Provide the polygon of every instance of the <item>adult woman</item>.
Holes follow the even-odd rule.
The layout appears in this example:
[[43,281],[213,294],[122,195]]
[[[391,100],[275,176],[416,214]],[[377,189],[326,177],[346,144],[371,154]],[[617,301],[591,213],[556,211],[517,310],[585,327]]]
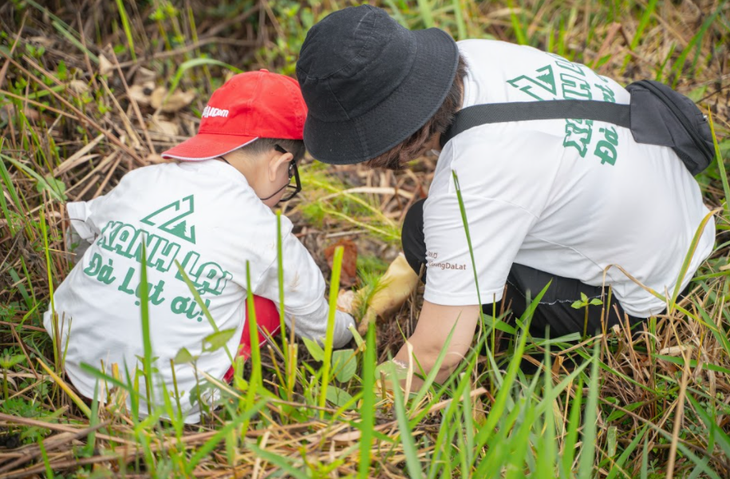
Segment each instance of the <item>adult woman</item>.
[[[589,306],[589,333],[628,320],[636,322],[662,311],[667,305],[645,290],[641,284],[660,292],[686,286],[695,270],[711,251],[714,239],[714,222],[708,222],[686,276],[679,277],[683,259],[694,234],[708,213],[695,180],[670,148],[636,143],[628,128],[591,120],[549,119],[480,125],[457,135],[443,145],[428,198],[409,210],[403,229],[403,249],[414,271],[427,266],[425,299],[416,330],[410,340],[420,365],[429,371],[453,327],[454,334],[438,379],[443,379],[456,366],[472,343],[480,306],[507,301],[518,315],[530,290],[533,296],[552,282],[534,315],[533,332],[549,330],[552,337],[584,330],[584,313],[569,306],[583,294],[590,298],[603,297],[603,286],[611,286],[615,300],[608,315],[602,315],[600,306]],[[565,59],[527,47],[486,40],[469,40],[456,43],[441,29],[409,31],[392,20],[383,10],[363,5],[335,12],[313,27],[302,48],[296,71],[309,112],[304,135],[306,146],[316,159],[331,164],[349,164],[368,161],[371,166],[396,168],[437,146],[457,110],[474,105],[541,100],[595,100],[623,104],[629,103],[629,93],[617,83]],[[457,191],[462,199],[471,235],[466,235]],[[405,348],[395,358],[409,361]]]

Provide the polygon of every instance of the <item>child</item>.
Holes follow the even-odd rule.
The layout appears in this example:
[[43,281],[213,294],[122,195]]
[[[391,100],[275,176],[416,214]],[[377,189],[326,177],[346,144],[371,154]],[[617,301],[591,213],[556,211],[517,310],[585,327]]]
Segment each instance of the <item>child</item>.
[[[204,372],[215,379],[231,378],[231,359],[241,347],[243,355],[250,352],[248,329],[244,330],[246,316],[247,272],[256,301],[258,325],[273,334],[279,329],[278,295],[277,221],[271,207],[294,196],[300,189],[296,163],[304,154],[303,127],[307,111],[296,80],[264,70],[234,76],[214,93],[204,110],[198,134],[162,155],[179,161],[130,171],[110,193],[88,202],[68,203],[68,213],[75,231],[91,245],[55,294],[51,310],[46,313],[43,324],[51,336],[59,337],[68,375],[81,394],[92,399],[98,379],[80,368],[82,362],[109,372],[115,362],[123,379],[127,369],[132,378],[141,365],[144,352],[140,310],[142,244],[146,247],[150,338],[152,345],[156,403],[163,404],[162,386],[174,396],[175,384],[186,423],[199,422],[198,405],[191,406],[190,393]],[[301,336],[323,341],[326,332],[328,305],[324,298],[325,282],[313,259],[293,234],[291,221],[282,216],[281,223],[286,324]],[[224,349],[203,348],[204,339],[215,332],[181,275],[178,264],[197,290],[220,331],[236,330]],[[348,327],[355,324],[350,315],[337,311],[333,346],[341,347],[352,338]],[[198,358],[193,363],[170,365],[182,347]],[[145,398],[144,379],[140,380],[141,398]],[[104,400],[105,392],[99,388],[99,399]],[[140,411],[148,410],[142,400]]]

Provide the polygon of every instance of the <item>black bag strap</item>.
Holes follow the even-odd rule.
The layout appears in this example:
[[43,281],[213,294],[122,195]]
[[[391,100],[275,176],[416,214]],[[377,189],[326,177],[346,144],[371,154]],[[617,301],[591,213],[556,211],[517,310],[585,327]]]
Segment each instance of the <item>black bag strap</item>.
[[514,102],[472,105],[457,112],[451,125],[441,137],[440,142],[442,147],[455,136],[471,128],[485,124],[519,121],[557,119],[581,119],[608,122],[629,129],[631,125],[630,105],[590,100],[554,100],[549,101]]

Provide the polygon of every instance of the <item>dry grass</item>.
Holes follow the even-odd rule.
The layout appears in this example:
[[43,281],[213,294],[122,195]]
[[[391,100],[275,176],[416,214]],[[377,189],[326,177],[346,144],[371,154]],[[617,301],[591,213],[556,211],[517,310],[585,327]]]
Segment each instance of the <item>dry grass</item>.
[[[258,414],[249,418],[223,409],[213,413],[204,425],[193,427],[160,424],[142,425],[112,406],[84,412],[84,404],[75,404],[41,320],[51,289],[59,285],[72,266],[65,248],[65,201],[88,200],[109,191],[129,170],[161,161],[157,153],[194,133],[207,98],[231,71],[206,60],[210,58],[244,69],[266,68],[292,74],[296,54],[311,22],[350,2],[281,2],[241,1],[215,4],[193,0],[175,3],[174,13],[163,0],[146,3],[90,0],[75,7],[64,2],[13,1],[0,5],[0,104],[2,204],[0,219],[0,338],[8,391],[0,406],[0,479],[70,471],[84,477],[101,475],[227,477],[334,477],[358,474],[360,432],[358,410],[320,409],[307,399],[307,382],[297,378],[293,397],[285,401],[275,394],[257,392]],[[718,247],[702,269],[690,295],[669,314],[650,320],[647,332],[637,339],[613,331],[599,338],[601,364],[593,476],[604,477],[614,469],[626,477],[708,476],[685,451],[700,457],[720,477],[730,477],[730,451],[721,434],[730,434],[730,297],[728,189],[724,171],[714,166],[699,177],[708,205],[725,208],[718,215]],[[399,5],[399,18],[416,29],[435,23],[458,37],[493,37],[548,48],[626,83],[639,78],[658,78],[672,83],[711,111],[720,140],[730,128],[729,7],[722,1],[649,2],[482,2],[458,1],[376,2]],[[426,157],[398,175],[355,166],[330,168],[327,176],[316,163],[303,167],[306,195],[284,212],[295,222],[299,236],[325,271],[324,247],[345,236],[356,240],[361,256],[389,260],[398,252],[397,227],[409,205],[427,193],[436,159]],[[446,391],[431,391],[422,403],[409,406],[412,434],[416,455],[427,470],[447,472],[430,467],[447,410],[457,402],[482,427],[499,391],[484,357],[467,380],[472,401],[465,406],[454,381]],[[373,464],[364,474],[376,477],[408,477],[413,452],[401,435],[394,398],[383,393],[374,416]],[[395,352],[413,328],[420,298],[416,296],[392,321],[378,325],[378,359]],[[561,455],[569,445],[570,403],[583,383],[574,381],[552,403]],[[570,373],[563,366],[571,356],[591,357],[592,341],[553,355],[551,377],[556,385]],[[457,432],[447,438],[454,475],[471,475],[479,464],[462,469],[458,451],[468,450],[469,439]],[[277,371],[285,367],[280,352],[263,351],[264,387],[277,392]],[[518,374],[515,387],[526,400],[540,399],[527,378]],[[184,65],[178,88],[161,107],[159,103]],[[314,370],[319,367],[300,344],[299,359]],[[367,208],[338,192],[357,188],[349,193],[372,207]],[[227,387],[232,404],[246,392]],[[361,386],[354,382],[340,386],[355,395]],[[494,355],[502,367],[513,350]],[[487,447],[470,452],[476,459],[489,452]],[[720,143],[727,160],[730,142]],[[528,350],[541,351],[540,344],[528,344]]]

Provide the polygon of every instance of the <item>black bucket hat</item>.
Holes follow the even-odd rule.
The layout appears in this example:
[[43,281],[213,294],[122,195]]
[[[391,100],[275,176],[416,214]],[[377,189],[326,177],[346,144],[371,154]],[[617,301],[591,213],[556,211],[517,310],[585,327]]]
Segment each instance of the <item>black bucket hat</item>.
[[309,111],[303,131],[305,145],[314,158],[329,164],[354,164],[374,158],[398,145],[424,125],[441,106],[454,80],[459,54],[455,41],[445,32],[435,28],[411,31],[397,23],[384,10],[367,5],[343,9],[331,14],[310,29],[301,50],[296,72]]

